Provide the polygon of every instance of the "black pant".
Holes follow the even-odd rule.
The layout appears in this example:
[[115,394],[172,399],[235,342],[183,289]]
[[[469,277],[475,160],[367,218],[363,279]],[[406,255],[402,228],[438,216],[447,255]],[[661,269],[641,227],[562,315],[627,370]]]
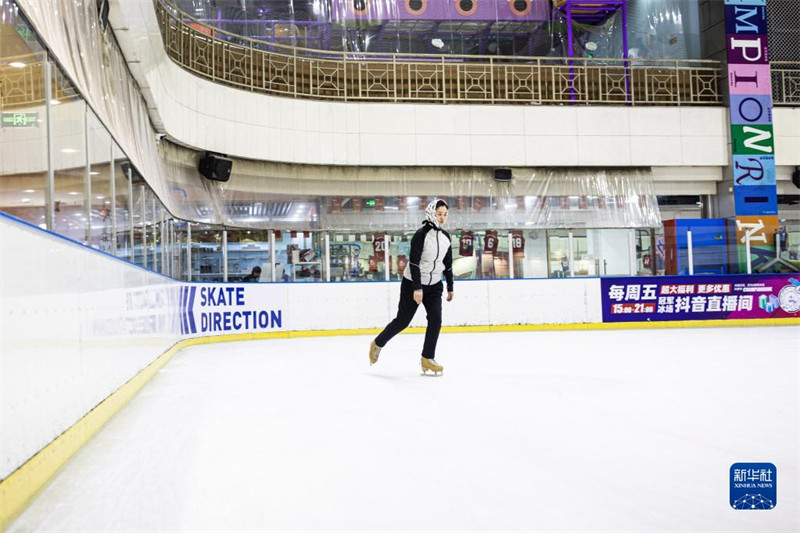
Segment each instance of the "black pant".
[[[441,326],[443,282],[423,287],[423,304],[426,310],[428,323],[426,331],[422,356],[431,359],[435,358],[435,351]],[[380,347],[384,346],[396,335],[406,328],[411,321],[418,308],[418,304],[413,300],[413,283],[404,277],[401,283],[401,290],[397,316],[393,321],[388,324],[375,340],[376,344]]]

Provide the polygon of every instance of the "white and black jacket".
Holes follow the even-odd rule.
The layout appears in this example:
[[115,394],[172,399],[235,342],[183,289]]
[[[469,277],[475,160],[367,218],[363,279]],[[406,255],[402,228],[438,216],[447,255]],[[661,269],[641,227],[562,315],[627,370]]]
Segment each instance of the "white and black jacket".
[[404,271],[403,277],[413,282],[414,290],[421,290],[423,286],[433,285],[440,282],[444,275],[448,292],[453,291],[453,282],[451,240],[449,233],[426,220],[420,229],[418,229],[411,241],[409,262]]

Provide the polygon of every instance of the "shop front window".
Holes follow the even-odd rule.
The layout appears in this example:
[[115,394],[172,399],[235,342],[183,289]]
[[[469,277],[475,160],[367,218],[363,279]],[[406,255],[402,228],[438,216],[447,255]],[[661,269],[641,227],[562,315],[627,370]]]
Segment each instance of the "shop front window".
[[253,273],[253,269],[257,267],[261,272],[259,282],[271,281],[271,275],[269,241],[269,230],[240,230],[228,229],[227,234],[227,241],[228,281],[241,281]]
[[573,237],[576,247],[574,258],[576,262],[576,276],[584,275],[595,276],[631,276],[632,246],[632,229],[615,229],[573,230]]
[[656,274],[656,264],[655,231],[650,229],[636,229],[636,261],[637,275],[642,276],[650,276]]
[[192,225],[191,245],[192,281],[207,282],[218,282],[223,281],[222,248],[222,229],[214,226],[200,224]]
[[320,232],[276,230],[274,234],[275,244],[275,263],[276,281],[294,282],[298,281],[309,282],[322,281],[323,259],[323,246],[320,240],[322,236]]
[[551,230],[547,232],[548,252],[548,276],[558,278],[571,276],[571,262],[572,256],[570,246],[570,232],[566,230]]

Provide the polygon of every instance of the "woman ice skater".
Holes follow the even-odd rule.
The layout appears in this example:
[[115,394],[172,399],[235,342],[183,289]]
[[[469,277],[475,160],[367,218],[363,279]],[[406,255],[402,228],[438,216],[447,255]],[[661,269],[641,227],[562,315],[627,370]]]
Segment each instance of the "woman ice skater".
[[434,360],[441,323],[443,276],[447,284],[447,302],[453,299],[453,281],[451,243],[450,236],[442,227],[446,222],[448,215],[448,204],[440,199],[434,199],[425,209],[426,219],[412,238],[410,250],[410,260],[403,273],[397,317],[371,342],[369,353],[370,365],[375,364],[378,360],[381,349],[395,336],[409,325],[420,303],[425,307],[428,321],[422,353],[421,364],[423,373],[431,371],[435,374],[441,374],[444,368]]

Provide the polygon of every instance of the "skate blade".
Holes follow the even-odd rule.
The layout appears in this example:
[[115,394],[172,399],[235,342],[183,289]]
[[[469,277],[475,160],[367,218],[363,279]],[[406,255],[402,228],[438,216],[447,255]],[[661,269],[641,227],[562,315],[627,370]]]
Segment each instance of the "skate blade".
[[423,370],[420,375],[422,376],[431,377],[439,377],[443,376],[443,372],[435,372],[431,371],[428,374],[429,370]]

